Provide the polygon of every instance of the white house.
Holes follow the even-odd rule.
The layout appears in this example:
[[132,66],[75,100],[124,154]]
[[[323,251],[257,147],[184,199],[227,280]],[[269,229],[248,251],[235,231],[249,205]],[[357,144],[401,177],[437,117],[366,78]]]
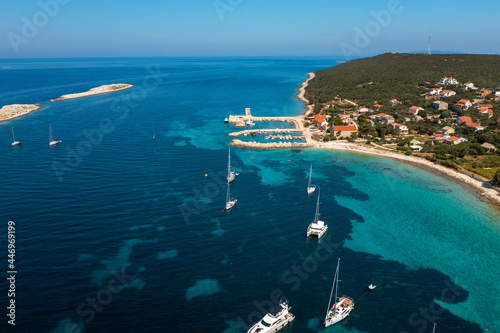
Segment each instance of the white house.
[[396,123],[391,123],[390,122],[389,127],[393,128],[401,134],[408,134],[408,127],[404,125]]
[[412,106],[409,110],[409,112],[415,115],[419,114],[417,113],[424,110],[422,107],[414,106]]
[[456,92],[454,91],[448,90],[444,90],[439,93],[438,94],[437,96],[438,98],[449,97],[456,95]]
[[396,99],[393,99],[389,101],[389,105],[394,106],[396,106],[401,103]]
[[465,90],[475,90],[477,89],[474,85],[473,83],[469,82],[462,84],[462,88]]
[[444,88],[431,88],[429,91],[429,95],[436,95],[440,93],[443,89]]
[[449,77],[444,77],[440,80],[439,84],[446,85],[446,84],[450,84],[454,85],[458,84],[458,81],[455,79],[451,77],[447,78]]
[[493,115],[494,115],[492,110],[490,109],[481,109],[480,111],[479,109],[479,114],[482,115],[488,115],[489,118],[493,117]]
[[471,108],[472,104],[470,100],[462,99],[461,100],[460,99],[456,105],[457,106],[461,107],[465,109]]
[[453,136],[446,139],[447,142],[452,142],[453,144],[457,144],[468,141],[467,139],[461,137]]
[[373,110],[368,109],[370,108],[364,107],[360,107],[358,110],[359,113],[364,113],[372,111]]

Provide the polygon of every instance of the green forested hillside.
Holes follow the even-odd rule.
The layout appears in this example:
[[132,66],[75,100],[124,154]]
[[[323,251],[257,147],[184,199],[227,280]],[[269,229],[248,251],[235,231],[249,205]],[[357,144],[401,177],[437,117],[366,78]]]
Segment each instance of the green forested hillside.
[[436,84],[443,76],[456,78],[461,83],[469,81],[474,83],[476,87],[481,88],[485,87],[494,88],[500,84],[500,56],[494,55],[448,54],[427,55],[421,54],[394,54],[388,53],[377,56],[350,61],[331,68],[317,71],[316,75],[307,88],[306,96],[312,104],[329,102],[336,97],[351,99],[361,104],[371,105],[374,100],[386,105],[388,100],[395,98],[403,102],[407,99],[414,100],[417,92],[417,85],[429,81]]

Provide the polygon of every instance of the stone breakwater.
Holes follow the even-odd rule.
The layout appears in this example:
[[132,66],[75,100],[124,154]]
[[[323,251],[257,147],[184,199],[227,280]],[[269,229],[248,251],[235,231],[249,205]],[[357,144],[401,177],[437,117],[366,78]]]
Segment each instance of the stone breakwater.
[[9,120],[15,118],[25,115],[42,108],[43,107],[37,104],[11,104],[13,105],[9,105],[3,106],[0,110],[0,122],[3,121]]
[[119,91],[121,90],[128,89],[133,87],[133,85],[127,84],[111,84],[109,85],[103,85],[99,87],[93,88],[86,92],[69,94],[63,95],[57,98],[53,99],[50,100],[52,101],[58,101],[79,98],[84,97],[101,94]]
[[309,148],[314,146],[308,143],[286,142],[279,142],[268,143],[252,142],[248,142],[242,141],[238,139],[234,139],[230,144],[230,145],[238,147],[246,148],[259,149],[280,149],[303,148]]

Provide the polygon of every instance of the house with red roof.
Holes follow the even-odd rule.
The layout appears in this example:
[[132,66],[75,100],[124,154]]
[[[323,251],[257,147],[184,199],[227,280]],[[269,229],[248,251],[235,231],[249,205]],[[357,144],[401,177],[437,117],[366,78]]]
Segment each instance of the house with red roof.
[[364,106],[361,107],[357,110],[359,111],[357,112],[364,113],[368,112],[373,111],[368,108]]
[[455,79],[451,77],[447,78],[449,77],[444,77],[440,80],[439,84],[444,85],[450,84],[454,85],[458,84],[458,81]]
[[436,95],[443,91],[443,88],[441,87],[439,88],[433,88],[429,89],[429,90],[428,94],[431,95]]
[[471,117],[465,116],[461,116],[463,117],[459,117],[455,118],[456,123],[472,123],[472,121]]
[[348,138],[354,133],[358,133],[356,126],[352,125],[348,126],[332,126],[332,130],[331,131],[332,135],[339,138]]
[[389,105],[394,106],[398,106],[396,105],[400,104],[400,100],[399,102],[397,99],[393,99],[389,101]]
[[457,144],[468,141],[467,139],[461,137],[453,136],[445,140],[445,142],[452,142],[453,144]]
[[474,84],[470,82],[467,82],[462,85],[462,89],[467,90],[474,90],[478,89],[474,86]]
[[456,92],[454,91],[448,90],[444,90],[437,94],[437,96],[438,98],[449,97],[456,95]]
[[482,89],[477,92],[476,93],[477,97],[485,99],[483,98],[485,98],[489,95],[493,93],[491,90],[486,89]]
[[408,112],[412,114],[417,115],[418,113],[419,112],[425,110],[421,107],[417,106],[414,106],[410,107],[410,108]]
[[478,111],[480,115],[488,115],[489,118],[493,117],[494,113],[493,114],[493,110],[489,109],[482,109]]
[[471,104],[470,100],[462,99],[458,101],[456,105],[455,103],[456,106],[461,107],[465,109],[467,109],[472,106],[472,102]]
[[316,114],[318,115],[314,115],[314,122],[318,128],[324,130],[328,127],[328,123],[325,115],[320,115]]
[[392,123],[388,126],[396,130],[398,133],[403,134],[408,134],[408,127],[404,125],[396,123]]
[[477,107],[476,108],[481,110],[482,109],[488,109],[493,108],[493,105],[491,104],[479,104],[475,106]]

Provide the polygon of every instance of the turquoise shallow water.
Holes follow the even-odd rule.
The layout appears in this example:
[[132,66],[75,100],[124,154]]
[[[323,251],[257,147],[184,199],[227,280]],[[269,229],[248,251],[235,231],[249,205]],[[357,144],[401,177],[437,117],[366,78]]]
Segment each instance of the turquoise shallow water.
[[[288,298],[297,320],[283,332],[431,332],[433,320],[438,324],[436,332],[500,332],[498,290],[495,281],[500,272],[498,256],[500,214],[466,188],[446,178],[400,162],[356,154],[315,150],[256,151],[232,148],[233,168],[240,173],[230,190],[239,202],[230,213],[223,212],[229,126],[222,121],[227,115],[241,113],[250,106],[254,115],[297,115],[305,109],[293,95],[308,72],[337,64],[334,58],[173,58],[169,59],[117,59],[2,61],[0,80],[0,105],[41,102],[45,108],[24,117],[0,124],[0,157],[4,162],[1,173],[0,206],[2,221],[16,221],[18,276],[16,300],[18,317],[15,331],[3,321],[1,332],[66,332],[73,322],[78,332],[238,332],[262,317],[270,301],[282,294]],[[358,301],[349,319],[326,330],[321,327],[338,256],[342,258],[343,290]],[[307,226],[314,216],[316,196],[305,196],[309,167],[314,164],[313,182],[321,188],[321,218],[329,224],[328,233],[320,243],[304,238]],[[48,99],[114,82],[134,83],[135,87],[127,91],[55,103]],[[61,144],[52,150],[47,146],[49,123]],[[12,125],[23,145],[17,149],[10,147]],[[380,287],[363,297],[366,287],[375,280]],[[89,305],[89,299],[97,302],[96,309]]]

